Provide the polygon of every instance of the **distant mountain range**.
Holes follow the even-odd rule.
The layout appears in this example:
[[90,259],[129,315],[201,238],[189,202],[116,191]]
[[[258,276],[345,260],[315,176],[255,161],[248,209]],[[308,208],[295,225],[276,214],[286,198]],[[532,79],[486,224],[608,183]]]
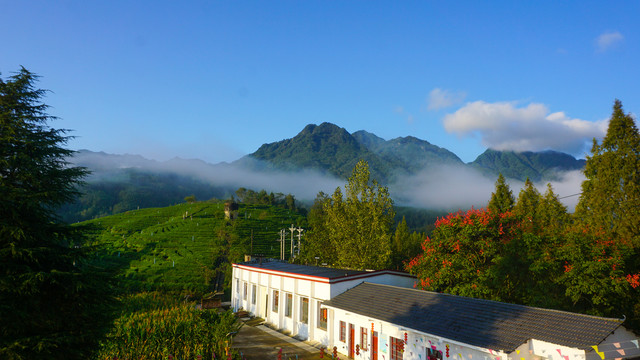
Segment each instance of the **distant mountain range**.
[[373,177],[384,183],[394,182],[398,177],[436,169],[439,166],[468,166],[479,170],[487,176],[496,178],[500,172],[506,177],[523,181],[528,177],[534,182],[553,180],[557,178],[558,173],[584,168],[584,160],[579,160],[567,154],[553,151],[537,152],[520,152],[487,150],[474,161],[466,164],[453,152],[412,136],[402,137],[386,140],[366,131],[361,130],[351,134],[343,128],[330,123],[323,123],[319,125],[308,125],[297,135],[293,138],[263,145],[255,152],[238,161],[239,164],[251,165],[251,159],[261,160],[263,167],[285,170],[295,170],[303,168],[310,168],[327,172],[343,179],[348,177],[355,164],[361,159],[368,161]]
[[501,172],[507,178],[523,181],[528,177],[536,183],[557,180],[564,172],[582,169],[586,163],[567,154],[552,151],[538,152],[517,152],[487,150],[471,163],[465,163],[451,151],[412,136],[386,140],[364,130],[351,133],[331,123],[317,125],[308,125],[293,138],[262,145],[258,150],[231,163],[210,164],[200,160],[176,158],[162,162],[146,159],[138,155],[115,155],[85,150],[79,151],[69,160],[77,165],[86,167],[93,172],[82,189],[83,194],[75,203],[64,206],[59,213],[65,220],[71,222],[88,219],[143,207],[172,205],[184,201],[185,196],[194,195],[200,200],[228,198],[240,187],[277,193],[293,193],[297,199],[310,200],[320,191],[331,192],[346,180],[357,162],[361,159],[368,161],[372,177],[384,185],[394,186],[397,194],[403,180],[422,174],[436,174],[446,168],[460,168],[482,174],[493,182]]

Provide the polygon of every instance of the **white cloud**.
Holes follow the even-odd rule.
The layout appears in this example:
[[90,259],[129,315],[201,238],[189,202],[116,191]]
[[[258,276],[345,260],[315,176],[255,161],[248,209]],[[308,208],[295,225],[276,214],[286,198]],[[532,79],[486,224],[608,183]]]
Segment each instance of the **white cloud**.
[[624,40],[624,36],[622,34],[616,31],[608,31],[598,36],[595,41],[598,52],[603,52],[609,49]]
[[[491,193],[495,191],[495,182],[498,177],[489,177],[472,168],[461,166],[450,166],[446,165],[431,168],[414,175],[404,176],[389,187],[392,196],[397,205],[454,211],[475,208],[486,208],[491,197]],[[573,212],[578,201],[582,182],[585,178],[581,170],[557,173],[559,179],[551,182],[554,193],[560,197],[560,201],[566,206],[569,212]],[[508,184],[516,199],[524,186],[523,182],[512,179],[507,179]],[[546,192],[546,182],[533,184],[542,195]]]
[[466,210],[473,206],[477,208],[486,207],[494,187],[495,179],[487,178],[472,168],[461,166],[435,166],[414,175],[400,177],[397,182],[389,186],[390,192],[397,204],[421,208],[455,210],[462,209]]
[[498,150],[529,151],[541,151],[551,149],[568,153],[578,156],[583,156],[587,144],[594,138],[602,138],[606,132],[608,120],[593,122],[569,118],[562,112],[549,113],[548,109],[544,104],[532,103],[524,107],[518,107],[514,102],[506,102],[488,103],[481,100],[467,104],[454,113],[444,116],[443,123],[446,131],[460,136],[477,135],[481,138],[482,144],[487,147]]
[[463,92],[452,92],[447,90],[443,90],[439,88],[435,88],[429,93],[427,101],[428,103],[428,110],[436,110],[449,107],[458,104],[462,102],[467,95]]

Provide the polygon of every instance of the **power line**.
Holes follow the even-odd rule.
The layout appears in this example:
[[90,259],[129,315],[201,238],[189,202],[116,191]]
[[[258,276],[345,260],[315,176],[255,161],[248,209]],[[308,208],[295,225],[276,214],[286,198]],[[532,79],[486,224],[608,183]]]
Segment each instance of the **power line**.
[[581,192],[579,193],[574,194],[561,197],[557,198],[560,199],[558,200],[563,199],[575,196],[581,195],[582,194]]

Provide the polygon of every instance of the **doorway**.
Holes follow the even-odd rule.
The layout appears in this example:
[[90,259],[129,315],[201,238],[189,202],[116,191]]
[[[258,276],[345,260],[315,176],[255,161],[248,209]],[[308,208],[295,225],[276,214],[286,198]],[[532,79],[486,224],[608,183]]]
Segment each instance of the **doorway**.
[[354,357],[355,337],[355,329],[353,324],[349,324],[349,340],[348,349],[349,357],[352,358]]
[[371,356],[371,360],[378,360],[378,333],[377,331],[373,331],[372,334],[372,340],[371,347],[372,351]]

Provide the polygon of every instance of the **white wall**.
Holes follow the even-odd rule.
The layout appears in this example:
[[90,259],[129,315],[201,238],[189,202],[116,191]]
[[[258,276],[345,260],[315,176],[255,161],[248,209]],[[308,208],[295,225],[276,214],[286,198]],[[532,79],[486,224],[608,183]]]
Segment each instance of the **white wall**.
[[[249,266],[245,268],[233,265],[232,294],[232,306],[235,311],[243,309],[257,316],[263,315],[265,320],[279,329],[285,330],[303,339],[310,339],[328,345],[335,332],[331,328],[325,329],[318,328],[319,304],[323,301],[328,300],[365,281],[374,283],[407,287],[413,287],[416,278],[381,271],[361,274],[345,281],[335,281],[331,284],[329,279],[305,279],[304,275],[298,276]],[[309,320],[307,325],[300,322],[300,297],[309,297]],[[292,314],[290,318],[285,315],[286,293],[293,294]],[[274,290],[279,291],[279,306],[277,312],[273,312]],[[255,305],[251,302],[252,298],[253,285],[256,285],[257,296]],[[244,295],[244,286],[246,282],[248,291],[245,299]],[[268,293],[268,303],[265,303],[265,297]]]
[[[598,351],[604,353],[605,360],[620,358],[631,358],[640,356],[640,341],[639,337],[622,327],[619,327],[615,332],[605,339],[598,347]],[[586,360],[601,360],[601,356],[594,351],[588,351],[586,355]]]
[[[508,360],[506,354],[472,346],[408,329],[402,328],[396,325],[337,309],[332,309],[334,314],[334,321],[331,325],[335,335],[332,342],[328,345],[329,352],[335,345],[342,357],[348,356],[349,338],[348,333],[350,324],[354,324],[356,329],[355,336],[355,344],[361,344],[361,327],[367,329],[367,350],[361,350],[359,355],[354,354],[354,359],[361,360],[370,360],[372,350],[371,346],[372,338],[371,328],[378,332],[378,360],[390,360],[391,337],[404,340],[407,333],[407,341],[403,355],[403,360],[426,360],[427,349],[432,347],[443,352],[443,360]],[[339,340],[341,320],[346,322],[347,337],[345,343]],[[449,345],[449,358],[446,357],[446,345]]]
[[[232,306],[235,312],[242,308],[256,316],[263,315],[266,321],[278,328],[287,331],[303,339],[311,339],[325,343],[328,339],[327,331],[317,327],[319,304],[323,301],[329,300],[331,286],[327,283],[311,280],[290,277],[285,275],[271,274],[252,270],[251,268],[241,268],[233,266],[232,293]],[[301,322],[301,297],[309,298],[309,317],[307,325]],[[285,310],[287,294],[292,294],[291,317],[285,316]],[[277,313],[273,311],[274,291],[278,291],[279,297],[279,304]],[[256,304],[252,304],[252,297],[253,285],[256,285]],[[244,296],[244,282],[248,288],[246,300]],[[268,295],[268,303],[265,303],[265,295]],[[260,294],[261,286],[264,294]],[[265,307],[267,311],[265,317],[264,315]]]

